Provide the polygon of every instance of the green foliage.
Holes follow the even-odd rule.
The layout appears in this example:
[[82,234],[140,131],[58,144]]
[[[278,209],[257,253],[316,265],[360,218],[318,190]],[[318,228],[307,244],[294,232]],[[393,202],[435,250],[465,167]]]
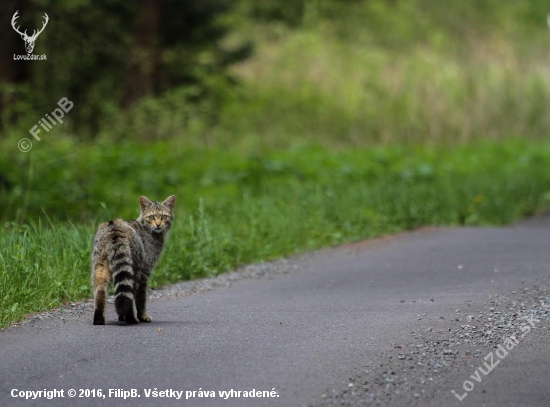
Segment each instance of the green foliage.
[[258,8],[269,14],[274,9],[280,10],[279,16],[291,9],[300,16],[286,20],[293,29],[265,23],[265,18],[246,34],[257,38],[258,46],[255,58],[239,66],[236,71],[244,84],[239,94],[223,106],[221,117],[211,136],[218,142],[241,146],[259,145],[276,147],[309,144],[319,144],[344,148],[382,143],[436,143],[461,142],[479,138],[503,139],[511,135],[539,138],[546,137],[550,123],[550,112],[544,108],[550,101],[548,50],[550,46],[546,24],[547,4],[536,0],[519,2],[490,0],[476,3],[460,1],[412,0],[381,0],[347,1],[317,0],[295,2],[286,9],[287,1],[267,0],[251,3],[251,15],[256,17]]
[[[326,37],[306,33],[290,35],[280,44],[260,49],[258,59],[242,67],[240,74],[249,84],[234,100],[224,105],[219,123],[212,135],[218,143],[228,142],[242,146],[258,143],[276,147],[304,144],[318,144],[343,147],[371,145],[377,143],[439,143],[460,142],[481,138],[504,139],[511,135],[541,138],[547,135],[550,122],[550,111],[544,107],[550,103],[549,68],[543,62],[523,61],[513,54],[506,44],[496,44],[498,51],[483,53],[480,49],[467,61],[433,52],[429,49],[417,49],[404,54],[393,54],[381,48],[365,48],[351,44],[345,45]],[[272,66],[271,70],[261,69],[266,65]]]
[[[82,0],[62,2],[33,0],[33,13],[26,13],[26,26],[36,25],[44,9],[50,13],[50,25],[41,35],[36,52],[48,53],[48,64],[27,64],[18,72],[23,78],[0,82],[3,136],[26,132],[45,114],[51,112],[63,95],[75,102],[74,110],[66,116],[63,131],[71,138],[145,141],[178,138],[196,146],[234,146],[250,149],[258,145],[276,147],[319,142],[325,145],[367,145],[378,142],[433,142],[526,134],[534,138],[546,134],[550,119],[547,108],[549,91],[548,38],[545,20],[547,4],[541,1],[486,0],[482,2],[419,0],[302,0],[289,3],[279,0],[241,1],[230,4],[227,0],[150,2],[161,17],[156,25],[145,17],[153,14],[135,2]],[[255,57],[249,60],[252,39],[257,43]],[[13,33],[14,45],[22,49],[21,40]]]
[[[35,220],[28,224],[5,222],[0,237],[0,325],[5,325],[29,313],[90,296],[89,276],[91,240],[98,223],[116,217],[136,218],[138,211],[138,197],[145,192],[151,199],[162,199],[171,194],[177,195],[176,219],[165,253],[152,279],[154,286],[187,279],[214,275],[248,263],[427,225],[458,225],[503,224],[540,210],[548,204],[550,145],[516,140],[503,143],[484,142],[460,147],[384,147],[336,152],[322,149],[299,149],[292,151],[276,151],[261,155],[242,156],[220,151],[182,150],[171,144],[140,146],[66,146],[59,165],[61,150],[54,156],[36,154],[28,164],[34,174],[33,187],[22,197],[13,195],[10,202],[1,201],[0,208],[9,208],[4,217],[26,204],[26,214]],[[84,221],[76,225],[59,222],[58,218],[80,218]]]
[[518,2],[514,0],[486,0],[476,3],[460,1],[418,0],[301,0],[290,2],[282,0],[242,0],[242,10],[248,18],[264,24],[268,22],[282,23],[295,28],[315,29],[322,25],[328,26],[342,37],[351,40],[359,35],[362,39],[369,38],[369,43],[404,49],[421,44],[435,45],[443,40],[449,45],[453,44],[452,52],[456,52],[456,47],[470,36],[484,37],[495,35],[511,35],[510,41],[526,43],[533,40],[525,35],[536,33],[537,26],[543,24],[548,10],[548,4],[541,0],[529,0]]

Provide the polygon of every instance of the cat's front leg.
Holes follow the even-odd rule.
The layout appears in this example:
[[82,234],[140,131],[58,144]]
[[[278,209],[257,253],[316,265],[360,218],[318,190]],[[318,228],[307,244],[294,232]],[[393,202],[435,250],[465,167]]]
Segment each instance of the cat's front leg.
[[135,299],[138,319],[141,322],[152,322],[152,318],[146,313],[147,287],[147,281],[140,283],[137,290]]

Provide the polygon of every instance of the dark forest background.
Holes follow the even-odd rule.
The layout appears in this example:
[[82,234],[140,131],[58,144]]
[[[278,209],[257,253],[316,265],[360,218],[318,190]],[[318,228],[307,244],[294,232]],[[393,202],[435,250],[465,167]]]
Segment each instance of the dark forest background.
[[[486,71],[471,70],[499,64],[508,69],[494,74],[520,75],[533,72],[533,63],[547,62],[545,23],[547,4],[543,1],[506,1],[485,0],[477,2],[422,0],[299,0],[290,2],[279,0],[216,0],[162,1],[82,0],[55,1],[41,0],[5,0],[0,5],[2,40],[0,44],[1,134],[31,125],[43,114],[50,112],[61,97],[67,96],[76,106],[64,131],[79,140],[92,140],[107,131],[113,139],[127,137],[149,139],[172,137],[179,133],[210,141],[213,132],[223,133],[227,144],[246,133],[272,131],[272,123],[280,121],[281,105],[288,105],[287,110],[304,111],[304,118],[295,112],[291,120],[305,122],[304,126],[277,123],[277,127],[290,138],[302,135],[311,123],[329,121],[330,137],[352,138],[349,133],[364,133],[355,139],[378,140],[394,130],[362,123],[357,105],[341,108],[324,99],[337,87],[344,93],[349,90],[343,82],[337,83],[328,75],[342,76],[362,69],[363,75],[356,84],[363,89],[364,102],[374,102],[373,98],[386,99],[387,89],[379,81],[384,69],[398,69],[405,62],[415,65],[402,67],[412,75],[421,69],[429,77],[429,60],[435,57],[443,69],[457,62],[459,72],[483,77]],[[22,39],[7,25],[16,9],[20,15],[18,24],[30,31],[41,26],[43,13],[48,12],[51,21],[37,40],[34,54],[47,54],[48,62],[14,61],[12,54],[25,54]],[[149,114],[147,130],[136,131],[136,117]],[[459,92],[454,85],[477,87],[475,83],[449,83],[449,92]],[[328,118],[319,118],[325,109],[331,110]],[[149,130],[169,127],[165,133]],[[315,77],[315,63],[322,72]],[[275,72],[261,76],[259,70]],[[258,120],[258,115],[267,115],[266,120]],[[334,123],[351,120],[351,125]],[[440,131],[448,136],[447,128]]]

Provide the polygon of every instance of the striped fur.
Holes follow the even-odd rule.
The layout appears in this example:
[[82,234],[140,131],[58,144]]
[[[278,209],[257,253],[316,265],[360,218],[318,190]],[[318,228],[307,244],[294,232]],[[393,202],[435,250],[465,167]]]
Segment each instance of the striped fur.
[[[100,225],[94,239],[92,255],[92,283],[94,291],[94,325],[105,325],[105,306],[108,287],[113,282],[115,293],[115,307],[119,321],[124,321],[128,324],[136,324],[140,322],[151,322],[151,318],[146,312],[147,281],[163,250],[165,241],[173,219],[173,209],[176,197],[172,196],[161,202],[152,202],[144,197],[140,197],[141,212],[139,218],[133,221],[126,221],[118,219]],[[137,313],[137,319],[134,311],[134,303]]]

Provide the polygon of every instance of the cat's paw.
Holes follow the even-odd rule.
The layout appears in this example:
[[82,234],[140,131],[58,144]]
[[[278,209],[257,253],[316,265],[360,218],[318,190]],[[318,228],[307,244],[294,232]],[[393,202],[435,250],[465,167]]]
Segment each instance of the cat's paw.
[[105,319],[104,315],[100,312],[96,310],[94,314],[93,325],[105,325]]
[[126,318],[125,320],[127,324],[138,324],[139,322],[138,320],[134,318],[132,319]]
[[152,318],[147,314],[142,314],[144,315],[138,315],[138,318],[140,322],[148,322],[146,323],[152,322]]
[[124,319],[125,320],[127,324],[138,324],[139,322],[135,317],[133,313],[130,313],[126,315]]

